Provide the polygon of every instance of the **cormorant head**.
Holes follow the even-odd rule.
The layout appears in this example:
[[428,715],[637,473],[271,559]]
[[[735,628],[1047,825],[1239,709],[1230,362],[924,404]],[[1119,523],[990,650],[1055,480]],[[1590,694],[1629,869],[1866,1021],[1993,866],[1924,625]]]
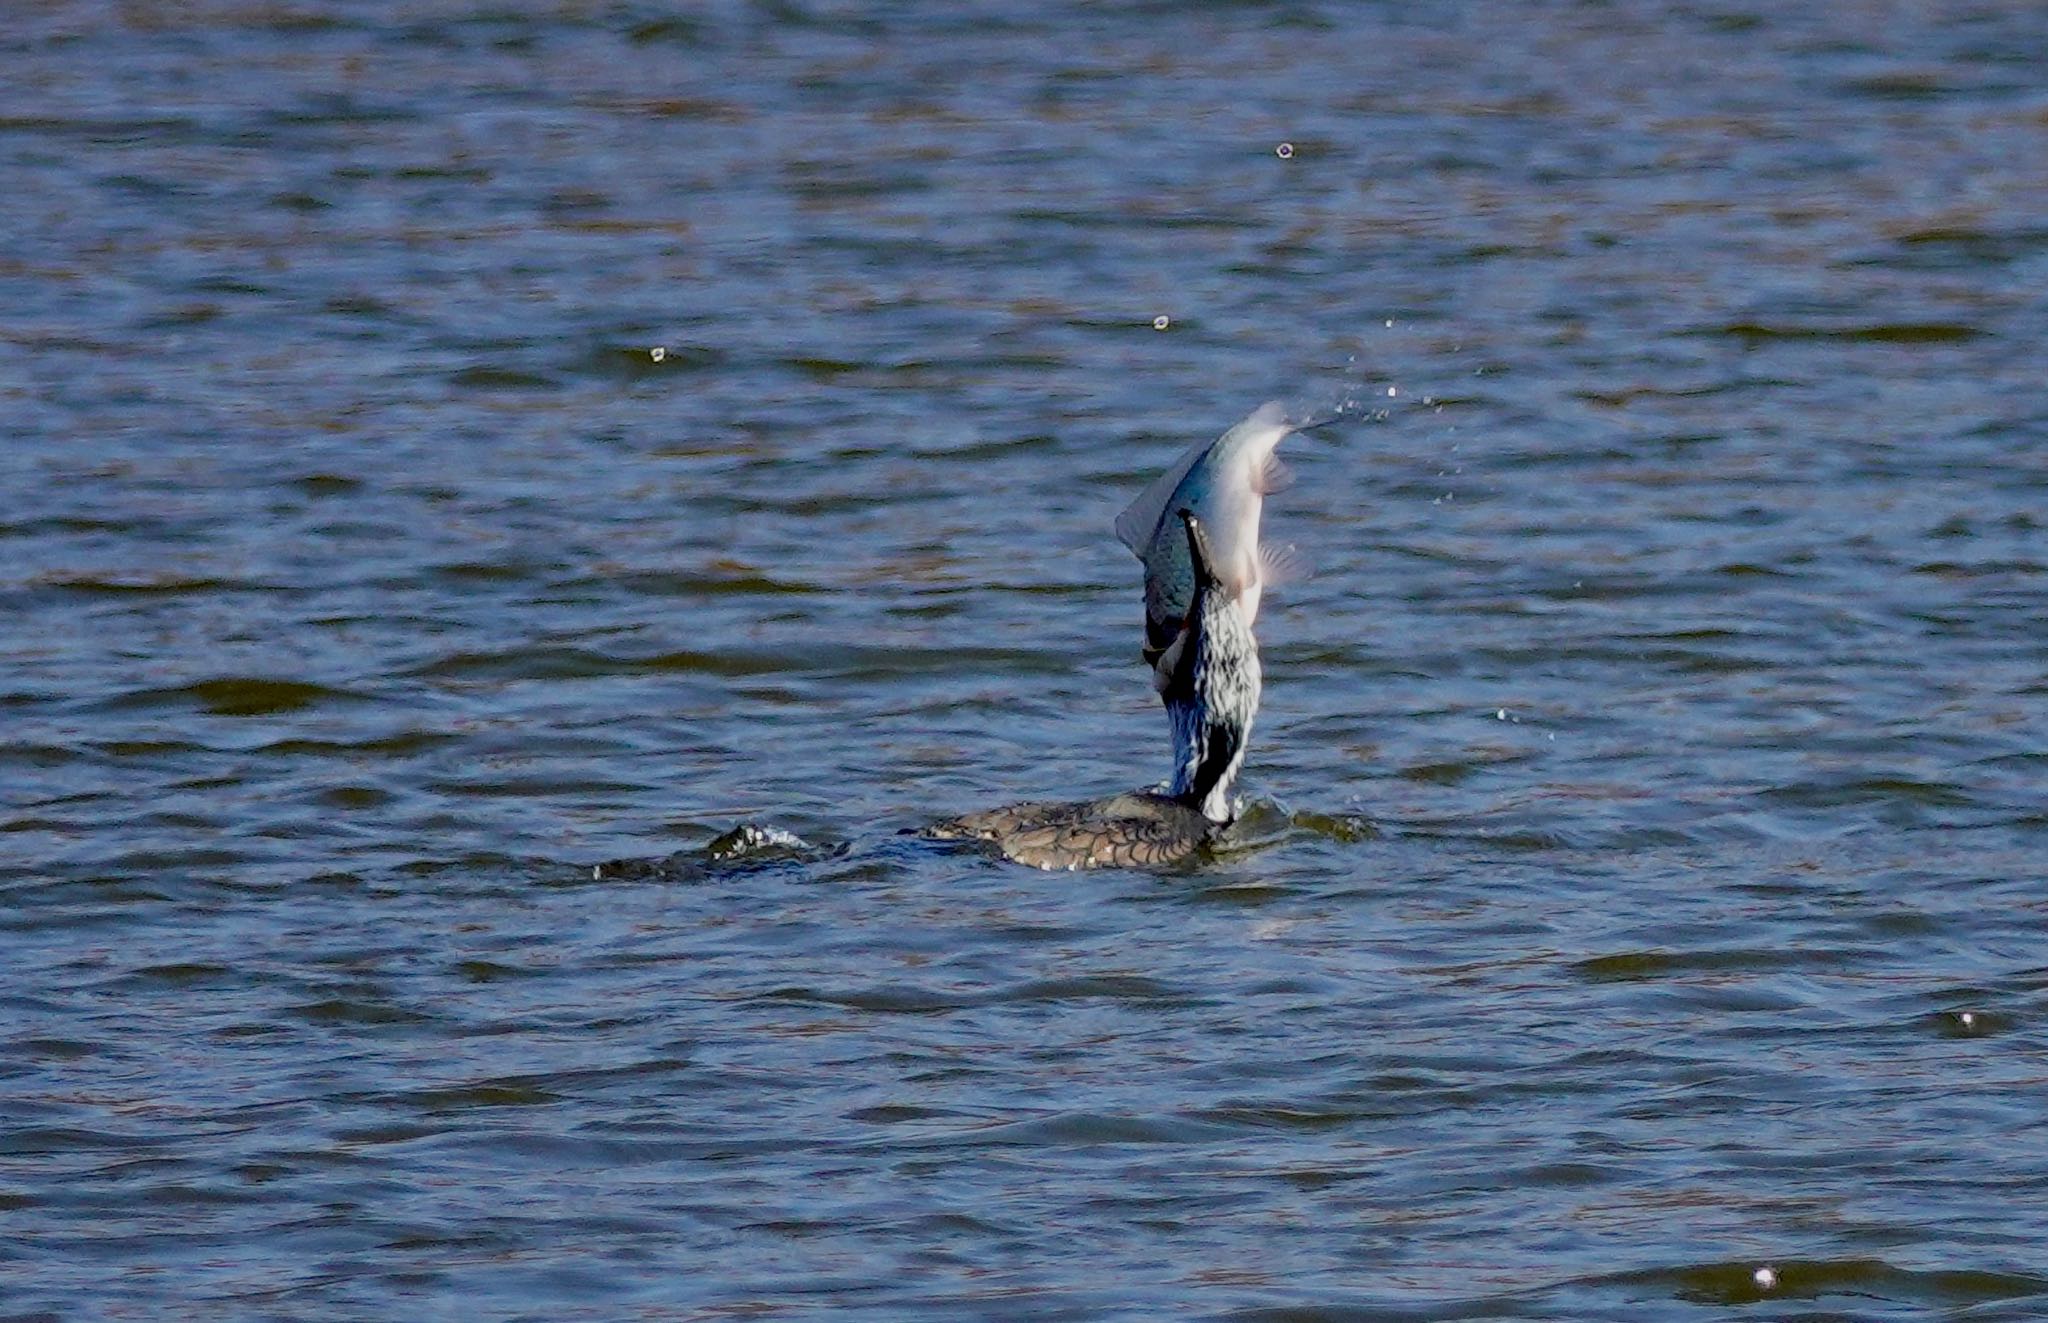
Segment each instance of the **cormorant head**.
[[1240,605],[1225,589],[1218,576],[1204,527],[1190,509],[1177,512],[1185,528],[1196,584],[1163,691],[1174,738],[1174,778],[1169,792],[1214,822],[1227,823],[1236,816],[1230,793],[1243,759],[1261,691],[1261,674],[1256,642]]

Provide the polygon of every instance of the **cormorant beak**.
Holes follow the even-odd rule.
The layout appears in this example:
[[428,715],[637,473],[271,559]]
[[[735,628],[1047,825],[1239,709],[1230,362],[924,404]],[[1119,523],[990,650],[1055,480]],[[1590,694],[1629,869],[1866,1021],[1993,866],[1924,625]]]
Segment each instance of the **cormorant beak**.
[[1205,528],[1190,509],[1182,508],[1177,512],[1186,529],[1192,565],[1197,588],[1213,591],[1220,589],[1221,583],[1215,570],[1214,561]]

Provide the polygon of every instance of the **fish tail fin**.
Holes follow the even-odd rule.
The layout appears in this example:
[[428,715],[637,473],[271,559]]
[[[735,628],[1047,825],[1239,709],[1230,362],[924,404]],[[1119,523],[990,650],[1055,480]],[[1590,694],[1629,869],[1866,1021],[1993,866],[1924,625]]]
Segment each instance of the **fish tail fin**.
[[1212,443],[1204,441],[1191,446],[1166,470],[1145,487],[1133,502],[1117,518],[1114,525],[1117,538],[1142,560],[1166,512],[1166,508],[1178,486]]

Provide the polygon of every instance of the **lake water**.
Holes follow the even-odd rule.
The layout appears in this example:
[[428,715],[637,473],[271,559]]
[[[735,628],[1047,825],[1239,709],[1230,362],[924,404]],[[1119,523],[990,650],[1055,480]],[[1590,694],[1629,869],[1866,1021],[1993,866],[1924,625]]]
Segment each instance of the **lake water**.
[[[2048,13],[2027,3],[1013,4],[230,0],[160,7],[55,0],[10,13],[0,69],[0,1317],[33,1318],[1348,1320],[2041,1319],[2048,1302]],[[1186,870],[1048,875],[896,834],[946,813],[1151,784],[1166,775],[1166,726],[1139,662],[1138,570],[1109,523],[1150,474],[1271,396],[1346,412],[1285,448],[1301,479],[1267,513],[1318,573],[1269,596],[1244,848]],[[745,852],[716,844],[739,823],[796,833],[816,849]]]

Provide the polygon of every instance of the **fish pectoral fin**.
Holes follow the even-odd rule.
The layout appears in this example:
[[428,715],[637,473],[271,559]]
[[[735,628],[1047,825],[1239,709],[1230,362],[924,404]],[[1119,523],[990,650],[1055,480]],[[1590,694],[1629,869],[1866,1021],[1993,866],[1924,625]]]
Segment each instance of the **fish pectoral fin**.
[[1189,633],[1182,628],[1160,645],[1149,645],[1143,649],[1144,660],[1152,670],[1154,687],[1163,695],[1171,683],[1172,676],[1178,665]]
[[1314,575],[1314,566],[1307,556],[1291,543],[1277,546],[1260,546],[1258,553],[1260,570],[1259,581],[1263,586],[1281,585],[1306,581]]
[[1285,489],[1293,484],[1295,477],[1293,470],[1278,456],[1277,452],[1271,452],[1261,461],[1256,472],[1252,476],[1252,488],[1261,495],[1270,495]]
[[1167,618],[1147,618],[1142,653],[1149,664],[1157,664],[1159,657],[1173,649],[1185,635],[1187,622],[1184,617]]

